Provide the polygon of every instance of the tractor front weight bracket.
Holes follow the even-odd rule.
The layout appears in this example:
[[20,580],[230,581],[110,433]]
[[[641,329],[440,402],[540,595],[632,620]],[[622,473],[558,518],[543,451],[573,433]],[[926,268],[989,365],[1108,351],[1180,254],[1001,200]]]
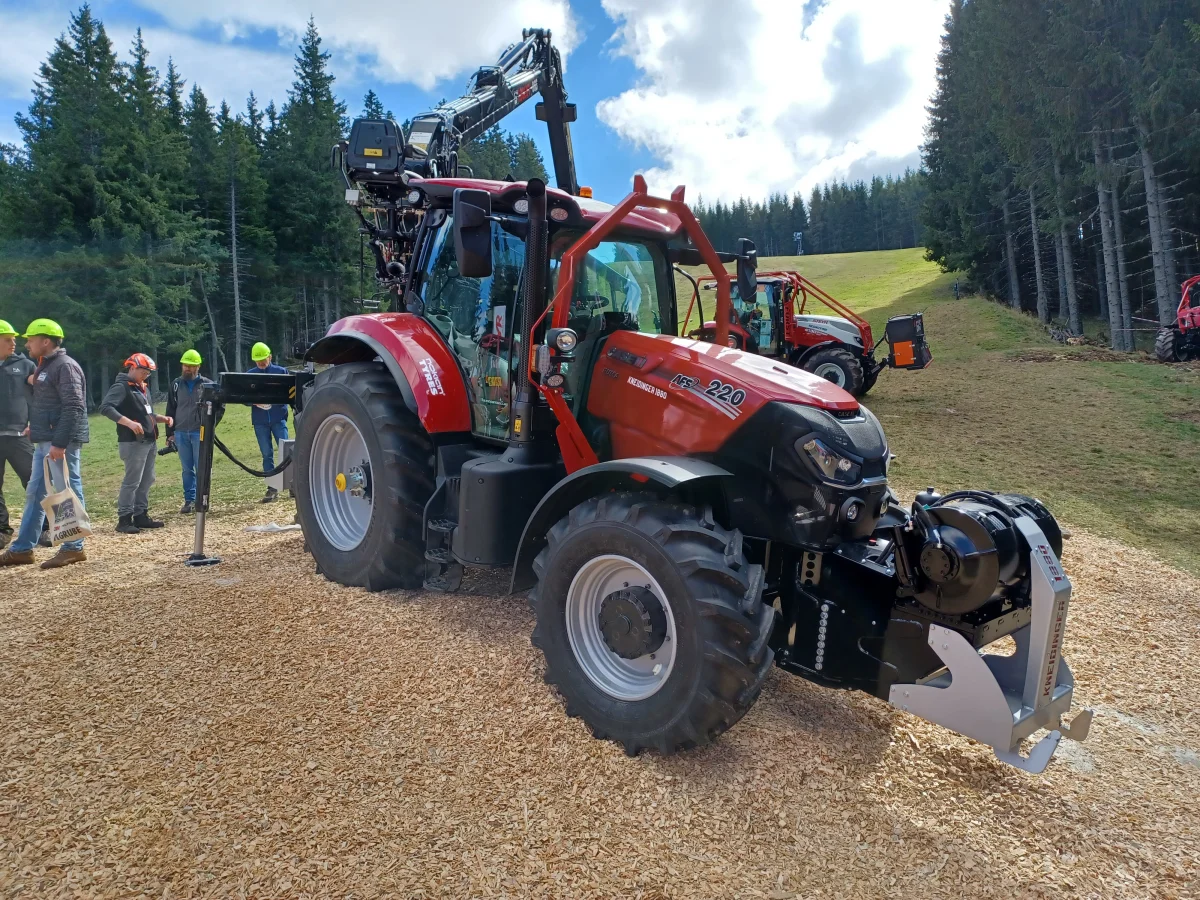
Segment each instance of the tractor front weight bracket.
[[[1040,528],[1030,518],[1022,516],[1014,521],[1031,548],[1032,614],[1030,623],[1012,634],[1017,650],[1011,657],[979,653],[960,633],[935,624],[929,627],[928,643],[946,667],[920,684],[896,684],[890,688],[889,704],[991,746],[999,760],[1037,775],[1045,769],[1063,736],[1080,742],[1087,737],[1093,711],[1085,708],[1066,726],[1061,719],[1071,708],[1075,680],[1061,652],[1072,585]],[[1042,728],[1049,730],[1024,757],[1019,751],[1021,741]]]

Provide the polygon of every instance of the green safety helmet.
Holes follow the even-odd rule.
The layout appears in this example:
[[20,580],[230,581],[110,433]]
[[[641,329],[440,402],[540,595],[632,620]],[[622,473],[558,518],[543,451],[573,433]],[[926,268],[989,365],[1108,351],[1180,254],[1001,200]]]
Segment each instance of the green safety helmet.
[[47,318],[37,318],[31,322],[23,336],[25,338],[40,336],[52,337],[62,339],[64,335],[62,328],[57,322]]
[[15,337],[19,334],[11,325],[7,320],[0,319],[0,336],[9,337]]
[[251,355],[252,361],[257,362],[266,359],[271,356],[271,350],[264,342],[256,342],[251,349]]
[[180,362],[185,365],[199,366],[202,362],[202,357],[195,349],[189,349],[181,357]]

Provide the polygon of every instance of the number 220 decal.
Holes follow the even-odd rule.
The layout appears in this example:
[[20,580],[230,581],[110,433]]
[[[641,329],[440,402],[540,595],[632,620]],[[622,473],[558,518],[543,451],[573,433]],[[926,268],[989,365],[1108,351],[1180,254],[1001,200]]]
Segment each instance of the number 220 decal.
[[741,406],[745,398],[745,391],[736,388],[732,385],[718,380],[712,380],[704,393],[720,402],[729,404],[735,407]]

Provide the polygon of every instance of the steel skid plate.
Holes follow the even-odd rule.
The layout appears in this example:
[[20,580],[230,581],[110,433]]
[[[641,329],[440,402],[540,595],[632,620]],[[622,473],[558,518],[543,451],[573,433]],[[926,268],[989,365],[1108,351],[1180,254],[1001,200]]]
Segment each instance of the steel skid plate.
[[[991,746],[1000,760],[1034,774],[1044,771],[1063,736],[1079,741],[1085,740],[1093,713],[1083,709],[1067,727],[1060,720],[1070,711],[1075,681],[1061,653],[1071,586],[1045,536],[1032,520],[1023,516],[1015,521],[1031,549],[1032,614],[1030,623],[1012,634],[1017,650],[1012,656],[979,653],[961,634],[938,625],[930,625],[928,641],[946,667],[920,684],[894,684],[889,693],[890,704]],[[1040,729],[1049,730],[1024,757],[1018,752],[1021,741]]]

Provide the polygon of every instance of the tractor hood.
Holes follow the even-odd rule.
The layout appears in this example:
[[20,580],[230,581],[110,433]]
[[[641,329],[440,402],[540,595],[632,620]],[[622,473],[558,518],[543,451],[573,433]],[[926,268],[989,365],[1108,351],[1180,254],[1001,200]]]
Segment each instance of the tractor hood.
[[813,406],[830,411],[847,413],[858,410],[858,401],[843,389],[811,373],[753,353],[687,338],[666,337],[672,346],[671,355],[698,365],[715,378],[721,376],[730,383],[761,395],[764,401],[772,400]]

